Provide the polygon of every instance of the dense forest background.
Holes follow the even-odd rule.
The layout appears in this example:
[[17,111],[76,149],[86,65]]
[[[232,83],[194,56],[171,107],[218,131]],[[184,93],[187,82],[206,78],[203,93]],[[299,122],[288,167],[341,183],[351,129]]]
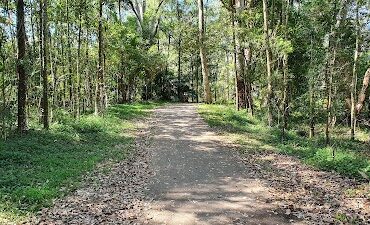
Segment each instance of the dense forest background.
[[[11,224],[24,222],[45,207],[51,206],[55,200],[77,189],[83,175],[98,167],[99,163],[107,164],[121,161],[134,152],[139,123],[138,119],[143,118],[165,102],[181,102],[206,103],[197,106],[198,112],[209,125],[218,129],[230,142],[238,144],[241,155],[249,164],[254,165],[253,173],[266,172],[276,185],[274,172],[280,174],[283,193],[291,194],[290,190],[307,190],[297,194],[301,200],[293,199],[291,205],[301,203],[307,208],[307,199],[316,199],[308,205],[319,205],[322,215],[333,214],[334,221],[366,221],[340,211],[337,202],[348,203],[347,199],[355,200],[356,213],[349,207],[346,212],[368,216],[370,164],[370,87],[370,2],[365,0],[121,0],[1,0],[0,5],[0,224]],[[282,155],[294,155],[294,160],[283,165],[290,168],[284,173],[277,167],[257,167],[264,157],[263,165],[285,162]],[[311,166],[305,176],[297,176],[297,161]],[[129,177],[138,175],[133,169],[146,170],[142,167],[133,166],[124,171]],[[318,175],[322,170],[335,171],[326,176]],[[323,199],[332,205],[323,212]],[[362,199],[364,203],[362,210],[356,199]],[[131,192],[130,185],[119,185]],[[276,155],[267,160],[269,153]]]
[[157,100],[192,102],[235,103],[238,109],[246,109],[250,113],[265,120],[268,125],[280,127],[283,133],[290,126],[301,126],[302,135],[314,136],[317,124],[326,125],[322,129],[326,135],[326,143],[330,144],[330,130],[337,125],[346,126],[352,131],[349,138],[355,139],[356,127],[368,127],[370,118],[370,100],[368,92],[370,56],[369,47],[369,2],[362,0],[307,0],[302,1],[282,0],[261,1],[219,0],[200,1],[174,0],[38,0],[3,1],[0,6],[0,71],[1,135],[4,139],[15,129],[22,133],[30,129],[45,128],[61,119],[65,113],[78,118],[82,114],[91,113],[102,114],[109,105],[138,101]]

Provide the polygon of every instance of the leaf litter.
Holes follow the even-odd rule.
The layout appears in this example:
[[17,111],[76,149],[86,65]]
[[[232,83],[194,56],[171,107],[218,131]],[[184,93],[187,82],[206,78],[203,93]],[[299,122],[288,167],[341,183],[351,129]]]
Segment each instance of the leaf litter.
[[[150,130],[145,127],[140,127],[135,144],[126,159],[118,163],[106,162],[101,164],[92,172],[85,175],[80,188],[64,198],[56,200],[51,208],[45,208],[36,216],[30,221],[24,224],[46,225],[53,224],[87,224],[92,225],[99,224],[142,224],[142,219],[139,223],[139,218],[141,219],[144,210],[149,201],[145,193],[147,181],[152,175],[148,165],[150,157],[147,148]],[[140,122],[142,126],[147,126]]]

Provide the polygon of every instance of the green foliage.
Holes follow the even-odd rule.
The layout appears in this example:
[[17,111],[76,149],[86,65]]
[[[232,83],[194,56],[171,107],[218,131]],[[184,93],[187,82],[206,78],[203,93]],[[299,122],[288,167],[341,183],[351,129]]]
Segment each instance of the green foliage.
[[129,151],[134,138],[133,133],[135,126],[132,120],[148,115],[149,110],[159,105],[159,103],[138,103],[130,105],[116,105],[109,108],[106,114],[100,117],[92,115],[83,115],[79,120],[73,119],[67,113],[61,112],[57,114],[58,121],[53,124],[49,131],[37,130],[30,130],[26,136],[12,136],[5,140],[0,140],[0,224],[21,220],[29,214],[51,204],[53,199],[65,194],[77,187],[83,174],[93,169],[101,161],[117,161],[123,159]]
[[321,169],[329,171],[335,171],[342,175],[353,178],[364,179],[359,172],[362,172],[370,176],[370,157],[367,151],[367,144],[359,142],[352,142],[337,129],[335,133],[334,140],[335,145],[331,147],[325,147],[323,139],[321,136],[315,138],[311,140],[305,137],[300,136],[292,130],[288,132],[287,140],[281,144],[281,139],[280,130],[276,129],[271,129],[265,126],[263,122],[249,115],[244,111],[237,111],[230,106],[216,105],[202,105],[198,108],[200,113],[207,123],[214,127],[219,128],[229,133],[234,140],[242,145],[242,148],[245,153],[250,153],[256,151],[272,151],[286,154],[296,156],[306,163]]

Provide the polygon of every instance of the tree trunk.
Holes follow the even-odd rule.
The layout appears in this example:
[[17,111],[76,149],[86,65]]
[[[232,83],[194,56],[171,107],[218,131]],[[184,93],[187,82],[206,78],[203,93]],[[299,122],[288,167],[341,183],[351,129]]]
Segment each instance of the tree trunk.
[[2,136],[5,140],[7,132],[6,131],[6,116],[5,114],[7,105],[6,92],[6,88],[5,79],[6,75],[4,69],[4,68],[6,57],[3,52],[3,34],[1,31],[0,36],[0,54],[2,62],[3,67],[2,65],[0,72],[2,74],[1,79],[1,85],[2,103]]
[[49,116],[48,83],[48,31],[47,10],[48,4],[48,0],[40,0],[40,35],[41,63],[41,71],[43,91],[42,100],[42,105],[41,103],[42,109],[42,120],[44,128],[45,129],[49,129]]
[[181,85],[182,87],[181,80],[181,54],[182,52],[181,37],[182,39],[181,34],[180,34],[178,42],[178,72],[177,70],[178,79],[177,77],[178,83],[177,88],[178,100],[181,101],[182,101],[182,89]]
[[[282,111],[282,117],[283,121],[282,128],[282,138],[284,141],[286,133],[285,135],[285,133],[288,125],[288,75],[289,71],[288,64],[288,56],[285,52],[283,58],[283,92]],[[285,38],[288,39],[288,33],[287,29],[288,29],[289,16],[290,4],[290,0],[286,0],[285,20],[285,27],[286,25],[285,32]]]
[[235,14],[237,12],[242,12],[245,8],[245,4],[244,0],[237,0],[234,4],[234,8],[232,11],[232,15],[233,37],[234,50],[235,52],[234,57],[235,69],[236,95],[236,102],[238,110],[247,108],[247,91],[246,76],[246,72],[245,55],[244,50],[241,44],[243,38],[235,30],[241,28],[241,24]]
[[67,53],[68,65],[68,69],[69,95],[69,106],[72,112],[75,113],[75,105],[74,86],[73,78],[72,61],[72,57],[71,52],[72,50],[70,33],[71,33],[69,13],[69,1],[67,0],[66,1],[67,6],[66,4],[67,16],[66,14],[67,20],[67,44],[68,48]]
[[[53,121],[53,111],[54,113],[53,109],[56,108],[56,102],[58,102],[57,93],[58,78],[57,77],[58,71],[57,58],[57,54],[54,50],[54,56],[53,53],[50,49],[56,47],[52,41],[51,35],[48,35],[49,39],[49,51],[50,69],[50,73],[52,82],[51,93],[51,106],[49,109],[50,113],[49,114],[49,121]],[[58,30],[54,31],[57,32],[57,31]]]
[[98,73],[96,89],[95,113],[97,115],[101,113],[104,109],[105,104],[104,103],[104,52],[103,47],[104,49],[103,42],[103,0],[99,0],[99,14],[98,35],[98,42],[99,40],[98,53],[99,57],[98,61]]
[[356,105],[356,109],[357,113],[355,114],[359,114],[361,111],[363,107],[365,99],[366,99],[366,93],[369,85],[370,77],[370,68],[368,68],[365,74],[362,85],[362,88],[358,97],[358,101]]
[[314,87],[313,83],[313,79],[311,79],[309,94],[310,113],[310,125],[309,138],[313,138],[315,135],[315,115],[314,117],[315,109],[314,105],[315,103],[314,98],[314,94],[313,87]]
[[27,105],[27,81],[28,77],[25,70],[26,50],[26,38],[25,27],[24,0],[17,0],[17,6],[16,4],[17,14],[17,32],[18,54],[17,70],[18,74],[18,128],[17,126],[18,132],[22,133],[26,132],[28,128],[27,123],[26,109]]
[[[181,65],[182,47],[182,34],[180,31],[179,35],[177,44],[178,44],[177,48],[178,52],[178,66],[177,77],[178,75],[177,82],[178,82],[177,87],[177,94],[178,99],[180,102],[183,101],[182,96],[182,92],[181,75]],[[179,0],[177,0],[176,4],[177,18],[177,19],[180,24],[181,19],[181,15],[179,5]]]
[[359,18],[358,1],[356,1],[356,42],[354,54],[354,59],[352,75],[351,90],[351,140],[355,140],[356,119],[356,101],[357,81],[357,66],[359,50],[359,35],[360,37],[359,30]]
[[341,23],[346,14],[346,8],[348,0],[341,0],[339,10],[336,17],[336,23],[332,26],[331,31],[328,38],[329,41],[326,54],[327,67],[325,71],[325,75],[327,94],[327,104],[326,108],[327,114],[327,120],[325,129],[325,133],[326,145],[330,145],[330,128],[332,125],[334,112],[333,111],[333,92],[332,87],[334,72],[334,68],[336,60],[337,44],[338,42],[337,33]]
[[204,102],[208,104],[212,103],[212,99],[209,81],[209,73],[207,57],[206,50],[204,44],[205,37],[204,20],[204,15],[203,0],[198,0],[198,13],[199,19],[198,23],[199,27],[199,45],[201,64],[203,78],[204,98]]
[[199,103],[199,58],[197,58],[196,63],[196,102]]
[[330,127],[332,126],[333,118],[333,81],[334,67],[336,59],[336,48],[334,47],[333,49],[334,51],[331,56],[331,59],[328,65],[327,71],[328,69],[329,71],[330,72],[326,72],[326,76],[327,96],[327,104],[326,108],[327,114],[327,120],[325,128],[326,144],[327,145],[331,144],[330,143]]
[[237,54],[236,39],[235,22],[235,12],[233,8],[232,15],[232,19],[231,17],[232,22],[233,40],[233,46],[234,50],[233,59],[234,68],[235,76],[235,101],[236,109],[239,110],[240,110],[239,98],[238,81],[238,73],[237,58]]
[[192,55],[190,58],[191,61],[190,62],[191,79],[191,88],[192,96],[191,94],[192,103],[194,103],[194,91],[195,93],[194,88],[194,60]]
[[268,117],[268,124],[271,128],[273,124],[272,105],[272,97],[271,70],[271,57],[270,40],[269,36],[268,17],[268,11],[267,0],[263,0],[263,6],[264,26],[264,32],[265,44],[266,58],[267,78],[267,97]]
[[78,41],[77,52],[76,71],[77,86],[76,105],[76,117],[78,118],[80,115],[80,106],[81,88],[81,84],[80,65],[81,45],[82,26],[82,8],[80,4],[79,6],[78,27]]

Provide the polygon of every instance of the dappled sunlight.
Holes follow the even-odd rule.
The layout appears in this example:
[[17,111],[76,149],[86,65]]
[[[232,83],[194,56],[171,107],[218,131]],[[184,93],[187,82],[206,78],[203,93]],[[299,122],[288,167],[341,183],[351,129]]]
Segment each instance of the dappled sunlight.
[[202,224],[206,225],[217,224],[231,224],[241,218],[251,224],[286,224],[290,220],[275,212],[275,206],[267,203],[266,199],[269,195],[269,188],[259,180],[249,177],[247,169],[242,162],[231,150],[229,141],[211,131],[209,127],[197,114],[194,105],[186,105],[175,105],[157,110],[155,118],[155,128],[150,146],[150,150],[153,155],[151,166],[155,175],[149,185],[147,193],[154,200],[150,202],[150,208],[146,213],[153,224],[193,224]]
[[[326,148],[319,135],[315,138],[310,140],[297,134],[293,131],[288,131],[286,141],[282,143],[279,129],[272,128],[267,129],[261,126],[264,124],[260,121],[260,127],[253,132],[250,131],[250,124],[238,126],[234,117],[223,115],[224,107],[212,105],[201,105],[200,113],[210,125],[220,130],[230,139],[239,145],[245,165],[253,169],[256,177],[261,177],[271,188],[270,190],[274,197],[270,200],[282,208],[288,210],[289,214],[293,212],[301,218],[305,217],[315,221],[324,221],[329,224],[329,221],[348,221],[352,220],[359,224],[368,218],[370,208],[368,195],[370,190],[367,182],[362,179],[359,172],[368,173],[369,160],[366,156],[367,145],[358,141],[349,141],[345,139],[347,134],[340,129],[335,130],[332,141],[337,144]],[[240,113],[234,110],[227,113],[235,114]]]
[[[53,200],[75,189],[79,184],[82,175],[95,169],[101,163],[109,164],[124,159],[131,151],[132,144],[136,136],[135,129],[145,126],[140,122],[133,123],[132,119],[149,114],[147,111],[155,105],[137,105],[122,105],[112,106],[104,116],[84,115],[77,120],[69,117],[59,117],[48,131],[40,130],[30,130],[27,135],[21,136],[14,135],[5,140],[0,140],[0,224],[8,224],[15,221],[20,222],[30,217],[41,208],[51,205]],[[120,114],[127,112],[132,112],[132,116],[124,118],[111,112],[118,109]]]
[[[156,223],[161,224],[229,224],[241,217],[251,217],[250,224],[264,224],[285,223],[283,219],[273,213],[275,209],[273,205],[266,204],[264,200],[266,195],[268,195],[268,189],[257,180],[227,177],[223,178],[221,177],[204,183],[200,182],[196,185],[167,189],[159,198],[154,200],[154,204],[148,213],[148,217],[152,218]],[[263,218],[259,217],[262,213]],[[185,221],[181,219],[185,217]]]

